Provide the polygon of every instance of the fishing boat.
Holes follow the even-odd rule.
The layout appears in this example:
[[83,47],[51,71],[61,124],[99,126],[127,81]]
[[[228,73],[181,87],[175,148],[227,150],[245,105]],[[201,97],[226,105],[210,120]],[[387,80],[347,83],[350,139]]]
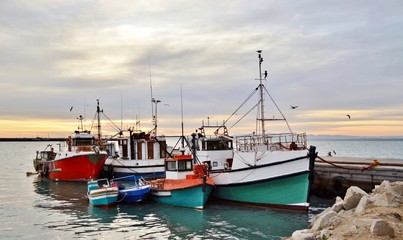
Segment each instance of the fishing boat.
[[94,206],[105,207],[116,203],[118,198],[119,191],[117,183],[110,183],[107,178],[103,179],[93,180],[87,182],[87,194],[90,204]]
[[[317,155],[313,146],[307,149],[307,139],[305,133],[293,133],[280,109],[277,109],[282,117],[277,119],[273,118],[265,118],[264,101],[265,94],[269,94],[263,82],[267,79],[267,70],[262,76],[261,67],[263,60],[258,50],[260,84],[253,93],[259,93],[258,103],[252,106],[257,109],[256,129],[250,134],[235,136],[229,136],[226,124],[229,118],[220,125],[202,125],[192,137],[192,147],[199,161],[208,164],[210,176],[214,181],[215,186],[212,196],[221,200],[241,204],[306,211],[309,207],[309,194],[315,159]],[[266,121],[283,120],[289,129],[288,133],[268,133],[265,127]],[[231,115],[237,116],[237,111]],[[248,99],[254,95],[250,94]]]
[[136,176],[129,176],[125,177],[113,179],[110,181],[118,184],[119,193],[117,202],[120,203],[133,203],[140,202],[144,200],[148,197],[148,195],[150,192],[151,188],[150,184],[147,184],[144,179],[139,178],[141,179],[136,178]]
[[[83,130],[82,121],[84,117],[80,116],[81,127],[70,136],[68,137],[66,143],[58,144],[59,148],[57,151],[49,144],[43,151],[38,151],[33,162],[35,170],[40,173],[42,177],[60,181],[86,181],[98,178],[103,168],[105,162],[108,156],[107,152],[103,150],[100,131],[100,122],[98,117],[98,139],[89,131]],[[99,102],[98,100],[97,109],[97,113],[100,113]]]
[[156,136],[154,132],[146,133],[142,131],[129,130],[127,136],[122,134],[114,138],[108,139],[105,145],[108,152],[109,156],[105,162],[103,169],[104,176],[111,178],[118,178],[135,175],[137,178],[152,179],[160,178],[165,176],[164,167],[164,161],[167,156],[167,144],[164,136]]
[[175,206],[203,209],[210,194],[214,186],[212,179],[208,176],[206,164],[194,164],[192,155],[188,154],[176,155],[171,158],[166,158],[165,167],[166,177],[164,178],[153,180],[151,182],[151,197],[154,201],[165,204]]
[[103,174],[109,178],[117,178],[134,175],[138,178],[151,179],[157,179],[165,176],[164,166],[165,160],[174,149],[168,146],[164,135],[158,135],[157,131],[158,127],[157,112],[157,104],[162,101],[151,98],[152,108],[152,120],[154,128],[147,132],[141,131],[139,127],[140,120],[136,122],[136,126],[130,128],[125,131],[120,130],[117,137],[108,138],[105,144],[110,157],[105,162]]

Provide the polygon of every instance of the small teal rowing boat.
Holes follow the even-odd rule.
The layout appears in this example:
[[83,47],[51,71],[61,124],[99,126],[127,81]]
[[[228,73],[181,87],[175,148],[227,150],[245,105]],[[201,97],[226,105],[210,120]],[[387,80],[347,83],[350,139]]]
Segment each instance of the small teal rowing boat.
[[110,184],[107,178],[103,179],[101,179],[89,181],[87,184],[87,190],[88,188],[87,194],[90,204],[94,206],[106,207],[117,202],[119,192],[117,184]]

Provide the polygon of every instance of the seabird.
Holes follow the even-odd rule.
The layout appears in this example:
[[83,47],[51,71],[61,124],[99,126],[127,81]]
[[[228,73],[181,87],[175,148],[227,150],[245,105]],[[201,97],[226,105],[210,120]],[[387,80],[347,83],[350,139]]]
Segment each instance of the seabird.
[[291,109],[295,109],[299,107],[298,106],[294,106],[290,105]]
[[73,106],[71,106],[70,111],[70,113],[73,109]]
[[351,117],[348,113],[346,116],[350,119],[351,119]]

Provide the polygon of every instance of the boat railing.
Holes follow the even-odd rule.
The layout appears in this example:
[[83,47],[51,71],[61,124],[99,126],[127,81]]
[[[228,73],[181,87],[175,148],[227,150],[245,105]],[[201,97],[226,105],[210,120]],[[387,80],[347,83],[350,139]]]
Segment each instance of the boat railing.
[[268,151],[266,150],[273,151],[280,151],[299,150],[307,148],[307,140],[305,132],[301,134],[289,133],[278,133],[280,134],[260,135],[249,135],[237,136],[235,139],[236,148],[240,151]]

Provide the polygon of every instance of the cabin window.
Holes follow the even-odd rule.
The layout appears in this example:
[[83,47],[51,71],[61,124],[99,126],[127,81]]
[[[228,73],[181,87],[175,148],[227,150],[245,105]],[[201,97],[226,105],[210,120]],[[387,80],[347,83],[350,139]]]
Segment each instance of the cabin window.
[[167,161],[166,164],[166,170],[169,171],[175,171],[177,170],[176,166],[176,162],[174,161]]
[[83,146],[94,145],[94,139],[90,138],[91,139],[73,139],[73,144],[71,145],[76,146]]
[[189,161],[178,161],[178,169],[179,171],[183,171],[192,170],[192,165],[191,160]]
[[[232,141],[222,140],[218,141],[211,141],[205,142],[203,143],[207,143],[207,150],[225,150],[232,149]],[[205,148],[204,144],[203,147],[204,148]]]
[[213,167],[217,167],[218,166],[218,162],[214,161],[213,163]]

